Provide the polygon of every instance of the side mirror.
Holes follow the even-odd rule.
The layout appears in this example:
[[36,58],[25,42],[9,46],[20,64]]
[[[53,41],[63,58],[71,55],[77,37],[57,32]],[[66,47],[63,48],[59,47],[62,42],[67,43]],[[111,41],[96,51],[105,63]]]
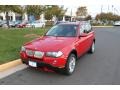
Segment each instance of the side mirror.
[[83,33],[79,36],[81,37],[85,37],[89,34]]

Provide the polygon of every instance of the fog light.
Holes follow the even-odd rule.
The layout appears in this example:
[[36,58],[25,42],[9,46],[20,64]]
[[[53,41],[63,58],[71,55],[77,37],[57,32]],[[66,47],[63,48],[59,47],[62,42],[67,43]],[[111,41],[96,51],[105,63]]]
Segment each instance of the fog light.
[[53,64],[56,64],[57,62],[57,60],[55,60],[54,59]]

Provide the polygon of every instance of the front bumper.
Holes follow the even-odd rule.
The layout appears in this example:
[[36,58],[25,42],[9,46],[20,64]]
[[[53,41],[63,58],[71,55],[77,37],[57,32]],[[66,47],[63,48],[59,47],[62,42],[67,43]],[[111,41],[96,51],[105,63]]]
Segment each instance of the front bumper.
[[[47,71],[52,71],[50,70],[55,71],[61,70],[59,69],[61,68],[51,66],[50,64],[47,64],[43,62],[37,62],[37,67],[35,67],[39,69],[40,68],[42,70],[46,70],[47,68]],[[23,64],[29,65],[28,62],[29,61],[22,60]]]
[[29,57],[27,56],[23,53],[21,53],[20,56],[22,60],[22,62],[28,65],[30,64],[27,62],[32,61],[37,63],[37,67],[41,67],[45,66],[59,68],[64,68],[66,63],[66,58],[63,57],[65,56],[58,57],[60,58],[46,57],[45,56],[41,59],[36,58],[32,57]]
[[54,62],[54,61],[49,62],[43,61],[38,61],[29,59],[31,60],[23,60],[22,58],[22,62],[25,64],[29,65],[29,61],[32,61],[37,63],[37,68],[42,67],[55,68],[64,68],[65,66],[65,62],[63,63],[61,63],[61,61]]
[[27,25],[25,26],[29,28],[30,27],[34,27],[31,25]]

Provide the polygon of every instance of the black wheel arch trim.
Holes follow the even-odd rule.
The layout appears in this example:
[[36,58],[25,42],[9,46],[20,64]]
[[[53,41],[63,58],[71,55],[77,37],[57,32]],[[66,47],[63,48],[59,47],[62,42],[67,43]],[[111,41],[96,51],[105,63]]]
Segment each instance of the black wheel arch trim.
[[72,49],[68,55],[69,58],[70,54],[73,54],[71,53],[75,54],[76,58],[78,57],[77,52],[75,49]]

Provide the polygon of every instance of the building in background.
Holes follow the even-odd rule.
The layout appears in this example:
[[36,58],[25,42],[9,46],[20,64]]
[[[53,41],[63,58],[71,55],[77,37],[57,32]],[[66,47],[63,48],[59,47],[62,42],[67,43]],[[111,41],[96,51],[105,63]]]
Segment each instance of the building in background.
[[[27,15],[27,13],[25,13],[22,15],[12,12],[8,12],[10,13],[7,15],[9,15],[9,19],[10,21],[14,21],[21,20],[26,21],[31,20],[29,21],[34,20],[35,20],[35,18],[32,14],[32,17],[31,15]],[[6,20],[6,13],[1,12],[0,15],[0,20]],[[45,14],[41,14],[39,19],[42,21],[45,20],[44,15]]]
[[[13,12],[9,12],[8,16],[9,14],[9,20],[11,21],[22,20],[22,16],[19,14],[17,14]],[[2,13],[4,12],[0,13],[0,20],[6,20],[6,13]]]

